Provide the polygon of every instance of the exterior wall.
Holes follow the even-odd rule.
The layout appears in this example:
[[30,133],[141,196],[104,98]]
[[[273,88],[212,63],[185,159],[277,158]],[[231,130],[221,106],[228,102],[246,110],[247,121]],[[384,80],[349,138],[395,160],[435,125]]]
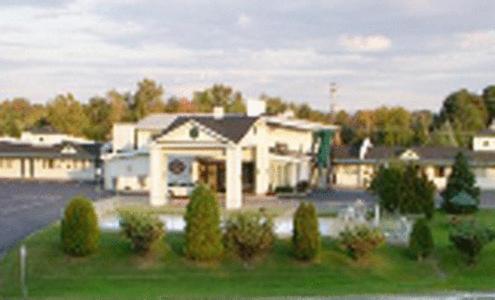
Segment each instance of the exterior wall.
[[18,158],[0,158],[0,178],[20,178],[21,176],[21,160]]
[[149,155],[136,155],[129,157],[115,157],[105,161],[104,172],[104,179],[105,189],[110,190],[124,190],[143,191],[149,188],[148,176],[149,172]]
[[95,179],[95,169],[94,162],[89,160],[71,159],[45,159],[37,158],[33,159],[34,167],[34,177],[32,178],[39,179],[62,180],[78,180],[89,181]]
[[[0,178],[22,179],[57,180],[71,180],[90,181],[95,179],[95,167],[93,161],[85,160],[62,159],[22,158],[0,158]],[[24,173],[22,170],[23,160],[24,162]],[[49,161],[53,161],[50,165]]]
[[478,136],[473,138],[473,150],[476,151],[495,151],[495,137],[485,136]]
[[[128,157],[115,157],[106,161],[104,171],[105,189],[109,190],[128,191],[137,191],[141,192],[148,191],[150,187],[149,170],[149,161],[150,157],[147,155],[136,155]],[[170,171],[168,173],[168,181],[171,186],[189,185],[193,183],[198,179],[197,166],[194,162],[194,157],[169,155],[168,162],[170,163],[177,159],[184,163],[185,168],[182,173],[176,174]]]
[[136,129],[136,137],[137,147],[138,149],[143,148],[147,148],[152,141],[152,137],[160,132],[160,130],[142,129]]
[[116,123],[113,127],[112,136],[113,150],[114,154],[116,152],[130,150],[134,149],[135,137],[135,124],[125,123]]
[[269,138],[267,142],[270,147],[274,147],[277,143],[286,144],[290,152],[291,151],[295,151],[305,153],[310,153],[313,140],[313,133],[310,131],[297,130],[283,127],[268,126],[268,136]]
[[478,186],[482,189],[487,190],[495,190],[495,167],[491,166],[492,167],[480,168],[478,167],[473,169],[474,173],[475,173]]
[[92,141],[82,138],[72,136],[65,134],[50,134],[34,133],[27,131],[21,133],[20,141],[23,142],[38,145],[50,145],[59,144],[65,141],[69,141],[77,143],[92,143]]
[[431,166],[425,166],[423,170],[427,176],[429,180],[433,182],[438,190],[443,190],[446,186],[448,177],[449,177],[452,171],[452,167],[442,166],[435,166],[429,165]]

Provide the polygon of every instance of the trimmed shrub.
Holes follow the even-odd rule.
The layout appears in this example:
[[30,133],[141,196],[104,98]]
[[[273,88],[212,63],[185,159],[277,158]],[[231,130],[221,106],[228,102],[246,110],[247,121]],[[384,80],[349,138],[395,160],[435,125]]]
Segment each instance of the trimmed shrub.
[[487,227],[473,220],[463,220],[452,226],[449,235],[450,240],[463,257],[468,265],[472,265],[476,264],[483,247],[495,239],[495,232]]
[[419,260],[421,260],[431,255],[434,248],[434,243],[432,233],[426,219],[420,219],[415,222],[412,231],[410,235],[409,249],[414,256]]
[[363,225],[352,228],[347,228],[339,234],[339,241],[342,248],[347,252],[349,256],[355,260],[358,260],[367,256],[371,253],[377,248],[384,243],[385,240],[383,234],[379,230],[370,228]]
[[273,224],[271,218],[260,212],[256,213],[250,212],[240,213],[229,218],[225,226],[224,243],[225,247],[231,252],[235,254],[245,261],[249,261],[256,257],[266,253],[271,249],[274,241]]
[[299,181],[296,186],[296,190],[298,193],[302,193],[306,192],[309,188],[309,182],[305,180],[301,181]]
[[319,254],[321,247],[321,241],[316,210],[313,204],[309,203],[301,203],[295,213],[293,223],[293,227],[292,246],[295,257],[302,260],[312,260]]
[[153,243],[162,238],[165,234],[164,225],[157,217],[150,214],[131,211],[123,211],[119,213],[120,217],[120,225],[123,235],[131,242],[133,250],[139,254],[143,254],[149,251]]
[[185,235],[186,242],[185,247],[185,253],[188,258],[200,261],[209,261],[219,259],[223,253],[222,236],[220,225],[220,211],[218,202],[214,193],[207,187],[203,185],[199,185],[191,194],[191,198],[186,210],[185,219],[186,224]]
[[276,187],[274,192],[277,194],[282,193],[292,193],[294,192],[294,188],[291,186],[279,186],[277,187]]
[[64,213],[64,217],[61,222],[61,239],[64,252],[70,255],[77,256],[85,256],[90,254],[97,250],[100,235],[97,218],[92,202],[88,199],[83,197],[74,197],[67,206]]

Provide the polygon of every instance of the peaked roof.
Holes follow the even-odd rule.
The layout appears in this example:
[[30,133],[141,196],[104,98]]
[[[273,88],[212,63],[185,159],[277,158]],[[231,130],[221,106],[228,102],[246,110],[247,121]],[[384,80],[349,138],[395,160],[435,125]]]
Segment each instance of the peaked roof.
[[224,137],[236,143],[237,143],[242,139],[252,126],[260,117],[250,117],[242,115],[226,115],[219,119],[215,119],[212,115],[207,116],[179,116],[165,129],[161,133],[162,136],[190,121],[194,121],[206,127]]
[[27,131],[33,134],[60,134],[60,132],[53,127],[49,125],[45,125],[47,126],[37,127],[33,127]]
[[[101,145],[97,143],[91,144],[79,144],[71,142],[65,142],[54,145],[35,145],[24,143],[0,142],[0,157],[4,156],[13,157],[69,157],[91,159],[97,159],[100,154],[100,149]],[[72,146],[77,152],[73,154],[64,154],[62,150],[67,146]]]
[[[400,157],[405,151],[410,150],[417,154],[420,160],[441,161],[453,161],[458,152],[462,152],[470,159],[477,162],[495,162],[495,152],[487,151],[474,151],[466,149],[451,147],[414,146],[412,147],[390,146],[375,146],[368,149],[364,158],[366,160],[382,160],[399,159]],[[359,160],[359,145],[344,145],[342,146],[334,146],[332,150],[332,158],[338,161],[341,160]]]

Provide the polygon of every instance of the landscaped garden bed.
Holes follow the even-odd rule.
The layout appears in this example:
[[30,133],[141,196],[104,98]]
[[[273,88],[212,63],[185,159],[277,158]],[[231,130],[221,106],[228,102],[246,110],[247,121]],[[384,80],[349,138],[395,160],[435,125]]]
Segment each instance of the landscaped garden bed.
[[[28,272],[27,281],[30,298],[71,299],[146,299],[164,297],[176,298],[209,297],[213,299],[223,296],[278,296],[409,293],[430,293],[457,290],[495,290],[495,243],[491,243],[483,249],[478,265],[467,266],[449,240],[450,216],[438,211],[431,223],[435,245],[432,256],[419,262],[411,255],[406,247],[384,245],[363,260],[355,261],[340,248],[335,240],[323,238],[320,256],[315,262],[301,262],[295,259],[291,251],[290,239],[276,239],[272,250],[265,255],[247,263],[239,259],[227,256],[217,262],[209,263],[194,262],[184,256],[184,235],[167,233],[163,242],[157,243],[145,256],[134,253],[129,242],[119,233],[102,232],[98,251],[86,257],[72,257],[64,254],[60,242],[60,225],[54,225],[32,236],[25,241],[28,251]],[[18,258],[18,252],[15,248],[0,262],[0,298],[20,297]],[[495,226],[495,210],[482,210],[475,214],[477,219],[487,225]]]

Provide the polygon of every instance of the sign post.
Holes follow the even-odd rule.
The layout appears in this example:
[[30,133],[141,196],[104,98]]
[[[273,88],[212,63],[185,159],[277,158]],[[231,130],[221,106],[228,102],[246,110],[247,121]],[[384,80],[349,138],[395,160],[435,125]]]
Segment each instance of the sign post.
[[27,286],[26,282],[27,268],[27,252],[26,247],[23,243],[20,248],[19,250],[20,260],[20,280],[21,290],[23,297],[23,298],[27,298],[28,294]]

